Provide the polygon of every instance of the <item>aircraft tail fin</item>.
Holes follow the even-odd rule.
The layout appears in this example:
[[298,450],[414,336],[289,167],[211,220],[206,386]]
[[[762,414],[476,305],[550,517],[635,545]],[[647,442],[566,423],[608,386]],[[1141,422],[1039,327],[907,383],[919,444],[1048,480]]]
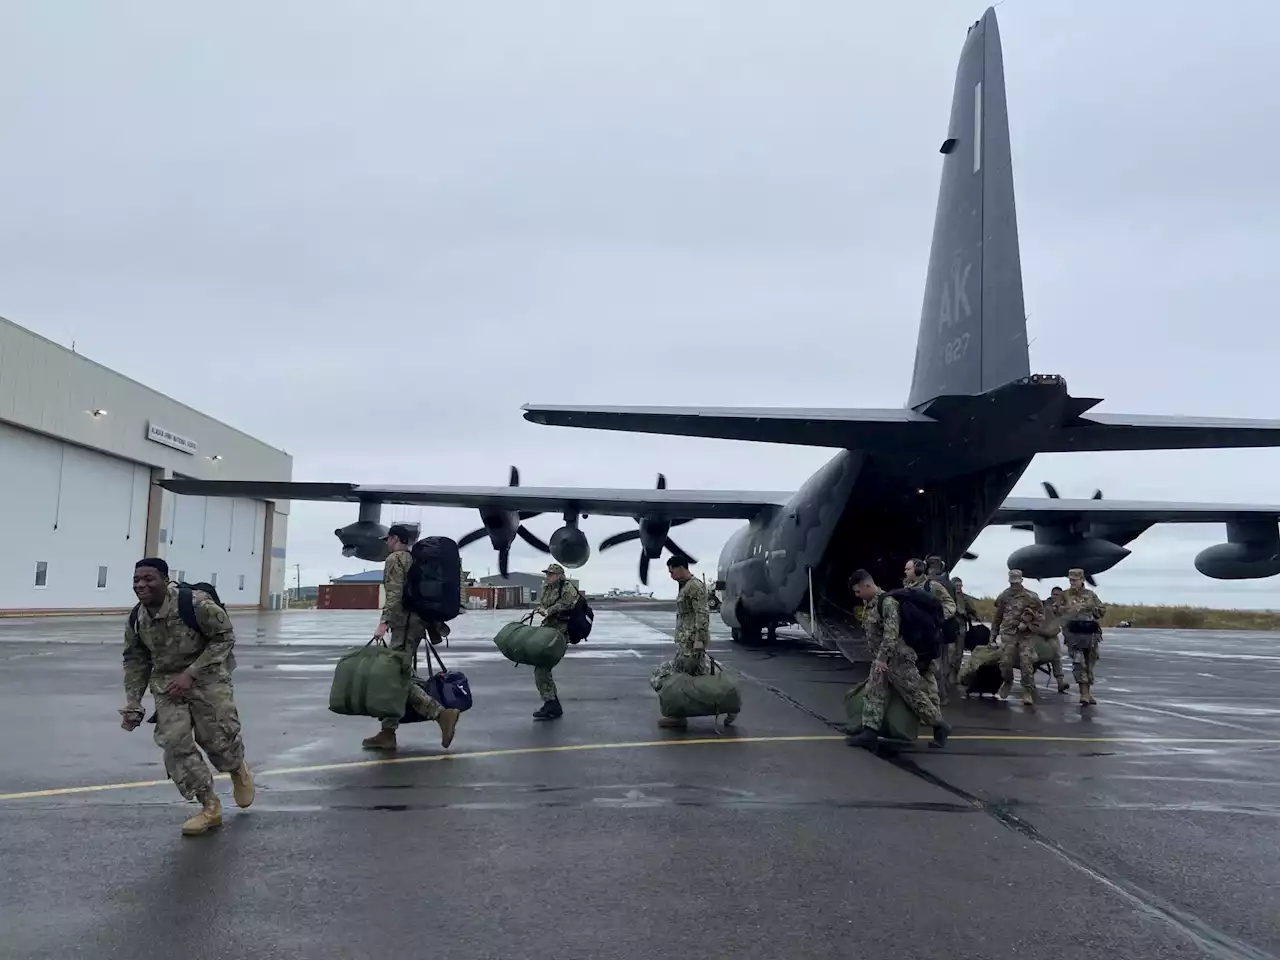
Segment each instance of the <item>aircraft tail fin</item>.
[[944,156],[909,405],[917,411],[939,396],[976,396],[1030,375],[1001,44],[994,9],[990,9],[970,29],[958,65],[947,139],[941,148]]

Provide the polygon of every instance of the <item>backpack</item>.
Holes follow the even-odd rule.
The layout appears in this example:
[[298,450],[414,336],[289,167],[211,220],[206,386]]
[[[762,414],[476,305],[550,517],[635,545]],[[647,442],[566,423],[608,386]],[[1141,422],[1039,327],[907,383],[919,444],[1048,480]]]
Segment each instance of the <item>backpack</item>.
[[[225,613],[226,608],[213,585],[206,582],[193,584],[178,582],[178,608],[180,617],[185,625],[199,634],[204,635],[196,617],[193,593],[197,591],[205,592]],[[136,631],[141,604],[136,604],[129,614],[129,629]]]
[[448,537],[427,537],[414,544],[411,551],[412,560],[404,587],[402,602],[405,609],[427,621],[442,623],[455,618],[461,610],[461,565],[458,544]]
[[587,639],[593,626],[594,614],[584,595],[580,593],[576,602],[570,613],[567,625],[568,641],[573,644]]
[[[919,662],[932,661],[940,655],[943,643],[943,613],[941,603],[928,589],[915,587],[894,590],[886,594],[898,602],[900,610],[900,638],[917,655]],[[878,613],[883,617],[883,599],[881,599]]]

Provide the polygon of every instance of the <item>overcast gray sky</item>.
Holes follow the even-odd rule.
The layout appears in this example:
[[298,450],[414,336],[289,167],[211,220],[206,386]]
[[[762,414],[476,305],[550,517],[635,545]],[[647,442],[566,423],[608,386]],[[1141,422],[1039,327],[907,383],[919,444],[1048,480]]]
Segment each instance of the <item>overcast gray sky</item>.
[[[502,484],[514,462],[528,485],[650,486],[661,469],[674,487],[785,489],[801,484],[830,451],[537,427],[519,417],[521,402],[891,406],[906,400],[956,60],[981,3],[719,2],[496,2],[50,3],[10,1],[0,11],[0,172],[6,195],[0,233],[0,314],[293,453],[296,479],[396,483]],[[1109,412],[1276,417],[1276,246],[1280,228],[1273,119],[1280,114],[1279,5],[1235,0],[1212,13],[1203,3],[1009,0],[1000,6],[1033,371],[1064,374],[1076,395],[1102,397]],[[1066,495],[1275,503],[1280,451],[1050,455],[1036,458],[1016,493],[1035,496],[1048,478]],[[1191,560],[1222,528],[1170,527],[1143,535],[1129,560],[1099,579],[1107,598],[1280,608],[1280,580],[1222,584],[1196,574]],[[332,529],[355,518],[351,508],[295,503],[288,552],[309,582],[364,566],[341,558]],[[1005,556],[1030,535],[990,529],[960,570],[978,594],[999,589]],[[634,584],[637,545],[595,556],[580,576],[590,590]],[[732,524],[699,520],[676,531],[708,576]],[[387,510],[454,537],[479,525],[474,511]],[[593,543],[634,521],[601,517],[584,525]],[[470,570],[496,569],[496,555],[480,544],[463,554]],[[546,558],[518,545],[512,567],[537,570]],[[529,523],[545,539],[559,522],[546,516]]]

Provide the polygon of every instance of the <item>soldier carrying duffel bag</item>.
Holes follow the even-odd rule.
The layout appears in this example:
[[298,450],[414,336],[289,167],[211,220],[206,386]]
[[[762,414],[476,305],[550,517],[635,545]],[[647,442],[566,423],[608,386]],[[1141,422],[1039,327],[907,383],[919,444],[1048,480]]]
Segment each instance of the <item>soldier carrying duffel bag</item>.
[[[460,608],[461,567],[457,543],[446,537],[428,537],[416,542],[417,529],[405,524],[393,524],[384,539],[389,551],[383,574],[385,602],[374,638],[379,639],[390,633],[389,649],[400,656],[404,666],[400,682],[405,692],[396,711],[380,714],[381,728],[377,734],[364,740],[361,746],[374,750],[394,750],[397,746],[397,728],[409,697],[426,697],[420,688],[411,685],[409,680],[419,644],[427,637],[429,624],[442,624],[458,615]],[[451,744],[460,714],[459,710],[442,707],[432,699],[420,704],[423,715],[439,721],[444,748]]]

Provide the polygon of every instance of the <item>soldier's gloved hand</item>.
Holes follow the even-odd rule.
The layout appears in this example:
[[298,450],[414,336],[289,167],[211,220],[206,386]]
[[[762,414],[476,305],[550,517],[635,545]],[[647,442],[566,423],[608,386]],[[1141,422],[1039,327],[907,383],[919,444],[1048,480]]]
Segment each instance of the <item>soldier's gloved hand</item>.
[[145,717],[145,711],[139,706],[131,704],[118,711],[122,717],[121,728],[126,731],[133,731],[142,723]]

